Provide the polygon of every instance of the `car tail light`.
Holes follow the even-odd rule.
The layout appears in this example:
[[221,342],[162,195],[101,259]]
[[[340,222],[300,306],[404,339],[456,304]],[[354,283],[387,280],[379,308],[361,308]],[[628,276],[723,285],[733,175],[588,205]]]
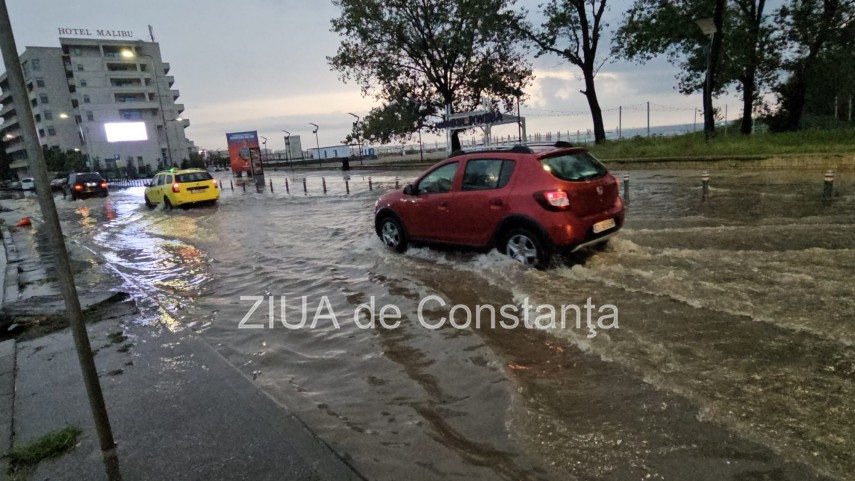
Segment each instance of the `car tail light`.
[[567,192],[560,190],[550,191],[539,192],[534,195],[536,199],[545,209],[558,211],[566,210],[571,206]]
[[213,180],[213,184],[214,188],[219,188],[219,182],[217,180]]
[[75,190],[83,190],[83,185],[81,184],[77,184],[72,188]]
[[179,193],[180,191],[180,184],[176,182],[177,183],[173,183],[172,187],[172,191],[175,193]]
[[101,187],[106,189],[108,187],[108,183],[106,182],[101,182],[100,187],[101,185]]

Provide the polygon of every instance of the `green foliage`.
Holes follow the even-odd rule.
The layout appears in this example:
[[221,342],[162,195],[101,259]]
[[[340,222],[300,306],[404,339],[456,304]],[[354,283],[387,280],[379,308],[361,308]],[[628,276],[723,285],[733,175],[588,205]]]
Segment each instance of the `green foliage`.
[[126,172],[127,178],[135,179],[139,178],[139,173],[136,165],[132,157],[129,157],[127,163]]
[[519,14],[511,10],[515,0],[423,0],[416,2],[409,0],[333,0],[334,5],[340,8],[340,16],[332,20],[332,31],[343,37],[335,55],[326,59],[343,81],[354,81],[360,86],[364,95],[373,96],[388,105],[404,99],[424,106],[423,113],[443,112],[446,105],[451,105],[453,111],[469,111],[482,106],[482,97],[488,97],[488,107],[511,109],[517,91],[530,82],[531,72],[519,34],[511,26],[520,20]]
[[63,429],[49,433],[30,443],[22,446],[17,446],[11,449],[7,456],[9,463],[9,469],[12,474],[23,468],[37,465],[41,461],[58,457],[71,450],[76,444],[79,437],[83,432],[78,426],[70,426]]
[[95,172],[101,172],[102,168],[101,162],[100,158],[97,156],[92,159],[92,171]]
[[189,159],[187,159],[187,166],[194,168],[205,168],[205,161],[203,157],[197,152],[190,152],[189,155]]
[[701,132],[672,137],[637,137],[630,139],[610,142],[604,145],[591,146],[590,150],[594,155],[603,160],[623,159],[653,159],[719,156],[763,156],[814,153],[855,153],[855,128],[850,126],[845,128],[822,130],[808,130],[797,132],[758,134],[751,136],[736,135],[737,129],[730,126],[731,135],[720,135],[707,142]]
[[387,104],[372,109],[364,120],[364,129],[361,133],[361,137],[371,143],[379,143],[384,144],[403,140],[422,127],[422,121],[428,114],[419,104],[403,99],[399,101]]
[[184,158],[186,159],[182,159],[180,166],[181,169],[188,169],[190,166],[188,159]]
[[855,4],[850,0],[790,0],[778,13],[777,20],[780,27],[780,38],[788,47],[788,55],[783,65],[788,77],[777,86],[777,91],[780,108],[769,120],[771,128],[779,131],[796,130],[803,127],[803,117],[817,117],[833,115],[833,97],[846,97],[852,94],[851,80],[855,62],[850,44],[855,35]]
[[57,146],[48,147],[44,146],[43,151],[48,171],[64,173],[77,172],[86,170],[86,165],[85,158],[81,152],[72,150],[63,151]]

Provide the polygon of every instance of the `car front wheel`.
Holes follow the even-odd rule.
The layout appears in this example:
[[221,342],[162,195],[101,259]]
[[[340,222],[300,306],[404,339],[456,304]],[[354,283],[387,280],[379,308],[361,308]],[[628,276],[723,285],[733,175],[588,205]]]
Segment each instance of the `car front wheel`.
[[540,269],[547,267],[551,256],[539,237],[527,229],[513,229],[505,236],[503,244],[503,249],[506,255],[512,259],[526,266],[530,266]]
[[144,198],[146,207],[150,209],[153,209],[155,206],[155,204],[151,203],[151,202],[148,197],[147,194],[144,194]]
[[402,224],[394,217],[388,216],[381,221],[379,235],[384,244],[399,252],[404,252],[407,247],[407,239]]

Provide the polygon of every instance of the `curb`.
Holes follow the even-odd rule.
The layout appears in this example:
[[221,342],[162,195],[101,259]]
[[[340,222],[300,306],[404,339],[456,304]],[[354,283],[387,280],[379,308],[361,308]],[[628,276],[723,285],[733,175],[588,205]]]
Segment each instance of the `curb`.
[[[16,340],[11,340],[0,342],[0,456],[4,456],[11,448],[14,429],[15,379],[16,361]],[[0,481],[4,481],[8,479],[7,471],[8,465],[5,457],[0,457]]]

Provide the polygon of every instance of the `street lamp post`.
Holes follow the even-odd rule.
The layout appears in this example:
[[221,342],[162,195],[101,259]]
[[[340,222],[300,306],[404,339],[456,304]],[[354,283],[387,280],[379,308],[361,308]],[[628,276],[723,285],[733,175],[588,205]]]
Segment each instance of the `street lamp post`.
[[167,159],[170,167],[174,164],[172,154],[168,131],[168,127],[164,110],[159,77],[153,56],[142,53],[137,53],[131,50],[126,49],[121,52],[122,58],[131,59],[137,57],[147,57],[151,60],[152,70],[154,75],[156,92],[158,97],[159,107],[164,129],[165,138],[167,146]]
[[712,132],[710,131],[712,122],[707,121],[713,116],[712,95],[713,82],[712,73],[712,49],[717,29],[713,18],[704,18],[695,21],[702,31],[704,35],[708,35],[710,39],[710,43],[707,49],[707,64],[705,80],[705,86],[703,98],[705,124],[704,128],[705,136],[705,140],[709,141],[710,136]]
[[323,164],[320,158],[320,150],[318,136],[319,125],[312,123],[308,123],[313,126],[314,126],[314,128],[313,132],[315,135],[316,139],[317,153],[319,162],[319,166]]
[[290,156],[290,137],[291,133],[288,131],[283,129],[282,131],[286,134],[285,139],[284,137],[286,149],[286,161],[290,169],[291,165]]
[[357,137],[358,148],[360,164],[362,164],[363,155],[362,154],[362,145],[359,130],[359,126],[360,118],[358,115],[351,113],[348,114],[356,118],[356,122],[354,124],[354,132]]
[[263,136],[260,136],[261,139],[263,139],[262,144],[263,144],[265,156],[267,156],[267,148],[266,146],[267,142],[267,138]]

